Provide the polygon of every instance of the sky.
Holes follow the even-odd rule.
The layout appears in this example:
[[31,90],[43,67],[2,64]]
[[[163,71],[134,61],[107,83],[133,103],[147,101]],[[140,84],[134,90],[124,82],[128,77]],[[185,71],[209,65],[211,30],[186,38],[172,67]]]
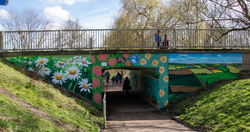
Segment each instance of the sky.
[[169,53],[169,63],[173,63],[188,64],[201,64],[205,63],[209,64],[224,63],[228,64],[229,63],[242,63],[242,53],[189,53],[185,54],[175,53]]
[[[62,22],[66,20],[70,17],[70,18],[79,19],[82,26],[87,29],[109,29],[109,25],[110,25],[115,15],[118,13],[121,6],[119,3],[119,0],[9,0],[9,3],[5,6],[0,6],[0,17],[5,16],[6,16],[9,10],[12,9],[20,11],[25,8],[32,8],[39,11],[41,13],[47,18],[53,19],[54,21],[53,25],[55,25],[53,29],[58,29],[58,28],[62,23]],[[4,29],[3,28],[1,24],[0,26],[0,30]]]

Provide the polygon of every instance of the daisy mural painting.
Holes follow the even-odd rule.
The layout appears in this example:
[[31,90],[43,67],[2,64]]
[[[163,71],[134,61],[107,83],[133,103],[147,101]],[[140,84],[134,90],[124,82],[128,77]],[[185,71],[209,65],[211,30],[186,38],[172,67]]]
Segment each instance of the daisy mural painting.
[[[27,68],[27,71],[33,72],[37,75],[41,77],[43,77],[51,81],[53,84],[58,85],[65,88],[66,89],[79,94],[91,101],[93,101],[94,97],[94,93],[92,93],[92,80],[91,76],[92,70],[92,56],[90,55],[69,55],[65,56],[23,56],[11,57],[5,58],[8,60],[26,68]],[[95,83],[95,87],[97,87],[97,83]]]

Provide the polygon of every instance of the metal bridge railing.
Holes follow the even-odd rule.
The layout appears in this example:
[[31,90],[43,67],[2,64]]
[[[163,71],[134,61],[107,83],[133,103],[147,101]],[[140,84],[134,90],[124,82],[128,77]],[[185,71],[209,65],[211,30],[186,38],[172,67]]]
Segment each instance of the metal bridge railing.
[[[148,49],[157,48],[157,44],[155,41],[155,35],[158,29],[88,29],[84,30],[55,30],[33,31],[1,31],[0,38],[0,51],[30,51],[34,50],[37,51],[60,50],[64,50],[105,49]],[[219,33],[211,29],[159,29],[163,32],[160,33],[163,40],[166,33],[170,40],[169,48],[180,49],[185,49],[222,48],[250,48],[250,30],[238,31],[233,31],[221,38],[217,39],[220,35]]]

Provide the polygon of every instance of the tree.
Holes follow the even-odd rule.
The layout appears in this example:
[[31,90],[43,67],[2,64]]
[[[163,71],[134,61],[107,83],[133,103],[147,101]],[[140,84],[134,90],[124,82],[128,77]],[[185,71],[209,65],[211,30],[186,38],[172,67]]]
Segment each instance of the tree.
[[231,32],[237,30],[245,30],[250,28],[250,11],[249,13],[250,5],[250,1],[248,0],[199,0],[199,7],[196,2],[195,4],[193,1],[193,4],[196,8],[197,11],[199,11],[199,16],[202,20],[206,22],[207,27],[214,29],[219,32],[220,35],[219,38],[226,35]]
[[[46,41],[48,41],[46,37],[49,32],[36,32],[38,33],[30,32],[25,32],[23,31],[40,30],[47,30],[51,28],[51,23],[52,21],[48,19],[36,10],[31,8],[25,8],[21,10],[23,11],[14,10],[10,10],[7,17],[1,18],[0,23],[4,28],[8,34],[7,33],[8,36],[5,43],[7,43],[12,46],[12,49],[16,50],[20,49],[24,50],[25,49],[29,49],[36,48],[34,49],[46,48],[42,46]],[[10,32],[12,31],[19,31],[17,32]]]
[[[78,41],[80,44],[81,31],[79,30],[83,28],[82,27],[79,21],[79,19],[75,19],[75,20],[71,18],[68,18],[68,19],[64,21],[61,28],[63,29],[62,34],[61,32],[61,37],[62,43],[61,47],[68,48],[72,49],[77,48],[77,45]],[[80,45],[78,45],[79,46],[78,48],[80,48]]]
[[7,31],[19,31],[24,30],[28,31],[33,30],[47,30],[52,28],[50,25],[52,21],[48,19],[36,10],[32,8],[25,8],[21,10],[23,11],[14,10],[10,10],[8,13],[9,15],[4,18],[1,19],[0,23],[4,28]]
[[[140,30],[120,30],[114,31],[107,35],[105,40],[109,40],[103,45],[108,45],[114,47],[122,47],[127,48],[132,46],[134,47],[135,45],[139,47],[149,47],[150,46],[145,43],[150,43],[151,40],[153,44],[155,42],[152,38],[157,31],[157,30],[151,31],[153,30],[145,30],[148,29],[162,29],[162,28],[166,29],[163,33],[167,33],[167,29],[170,29],[174,27],[178,22],[174,14],[174,11],[172,7],[166,6],[166,5],[163,0],[120,0],[122,7],[120,10],[119,14],[115,17],[113,22],[111,26],[111,28],[116,29],[142,29]],[[151,44],[150,47],[153,46]]]
[[[89,30],[84,30],[83,27],[80,22],[78,18],[74,19],[75,18],[69,18],[63,22],[61,29],[63,29],[61,32],[61,39],[60,37],[61,43],[61,47],[66,48],[72,49],[72,50],[77,48],[81,49],[84,48],[91,48],[90,41],[92,41],[92,44],[95,45],[96,39],[94,36],[93,32],[92,32]],[[92,38],[92,40],[89,39]]]

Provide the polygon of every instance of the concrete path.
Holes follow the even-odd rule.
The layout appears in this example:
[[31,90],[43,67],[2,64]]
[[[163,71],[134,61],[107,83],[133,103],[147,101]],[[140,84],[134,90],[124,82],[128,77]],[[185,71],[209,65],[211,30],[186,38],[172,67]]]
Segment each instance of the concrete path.
[[184,131],[189,132],[193,131],[192,129],[188,128],[183,125],[178,123],[162,114],[152,106],[135,96],[131,95],[127,97],[125,92],[121,91],[121,86],[108,86],[107,89],[107,128],[101,131],[104,132],[182,132]]

